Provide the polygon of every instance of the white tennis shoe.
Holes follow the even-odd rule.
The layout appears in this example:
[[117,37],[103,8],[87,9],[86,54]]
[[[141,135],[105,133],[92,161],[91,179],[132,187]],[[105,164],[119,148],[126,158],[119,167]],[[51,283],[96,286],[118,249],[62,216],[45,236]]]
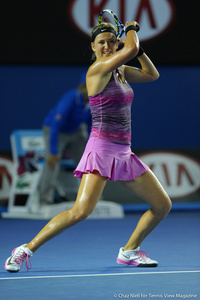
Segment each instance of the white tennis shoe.
[[124,251],[123,248],[120,248],[117,260],[118,265],[119,264],[130,265],[140,267],[156,267],[158,266],[158,262],[149,258],[148,259],[148,254],[140,250],[140,247],[136,248],[138,249],[128,251]]
[[29,269],[31,269],[31,263],[30,258],[33,254],[32,251],[25,247],[26,244],[24,244],[14,249],[11,254],[13,254],[6,260],[5,265],[5,270],[9,272],[17,272],[20,270],[20,266],[22,266],[22,270],[24,261],[28,272]]

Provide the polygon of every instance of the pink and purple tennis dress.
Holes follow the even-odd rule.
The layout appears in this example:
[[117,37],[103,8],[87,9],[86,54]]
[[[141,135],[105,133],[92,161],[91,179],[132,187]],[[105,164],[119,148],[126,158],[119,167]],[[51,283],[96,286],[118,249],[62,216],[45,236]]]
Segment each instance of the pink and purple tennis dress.
[[[132,89],[125,79],[123,83],[119,81],[117,74],[113,72],[110,80],[106,87],[98,94],[89,97],[89,100],[92,117],[92,124],[91,133],[82,157],[74,173],[75,177],[81,178],[84,173],[90,173],[97,171],[104,177],[112,181],[120,180],[122,181],[133,180],[148,170],[148,168],[131,150],[131,107],[134,95]],[[123,73],[117,70],[123,77],[124,77]]]

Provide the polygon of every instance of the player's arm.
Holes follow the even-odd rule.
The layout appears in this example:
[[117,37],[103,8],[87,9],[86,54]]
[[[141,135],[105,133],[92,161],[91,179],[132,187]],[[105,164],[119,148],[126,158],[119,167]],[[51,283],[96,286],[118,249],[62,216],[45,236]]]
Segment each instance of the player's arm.
[[123,67],[123,71],[126,79],[128,82],[148,82],[157,80],[159,77],[160,76],[158,71],[153,63],[150,59],[145,53],[141,53],[141,55],[136,58],[139,60],[141,67],[142,68],[138,68],[124,65]]

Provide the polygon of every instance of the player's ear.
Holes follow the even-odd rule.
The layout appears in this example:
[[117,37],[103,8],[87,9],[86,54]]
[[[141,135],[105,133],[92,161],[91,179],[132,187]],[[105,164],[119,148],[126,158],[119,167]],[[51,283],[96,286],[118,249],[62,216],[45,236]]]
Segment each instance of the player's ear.
[[92,51],[94,51],[95,53],[94,46],[94,42],[91,42],[91,47]]
[[117,43],[116,41],[117,46],[116,48],[118,51],[119,46],[119,42],[120,42],[117,38]]

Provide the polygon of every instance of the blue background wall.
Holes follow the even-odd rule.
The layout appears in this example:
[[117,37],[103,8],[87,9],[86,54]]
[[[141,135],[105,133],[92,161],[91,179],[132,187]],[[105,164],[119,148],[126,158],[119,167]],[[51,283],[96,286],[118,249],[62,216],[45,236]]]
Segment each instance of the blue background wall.
[[[156,82],[150,83],[145,83],[132,85],[135,93],[135,97],[132,110],[133,116],[132,120],[133,124],[132,141],[132,145],[134,149],[151,149],[194,148],[200,148],[200,132],[199,128],[200,112],[199,106],[200,71],[200,67],[194,66],[181,67],[165,66],[161,67],[157,66],[161,76]],[[0,104],[1,111],[0,126],[0,151],[10,151],[10,135],[13,130],[18,129],[37,129],[41,128],[42,122],[47,112],[59,99],[61,95],[69,89],[75,87],[79,82],[81,73],[88,68],[85,66],[42,66],[36,65],[34,66],[0,65]]]

